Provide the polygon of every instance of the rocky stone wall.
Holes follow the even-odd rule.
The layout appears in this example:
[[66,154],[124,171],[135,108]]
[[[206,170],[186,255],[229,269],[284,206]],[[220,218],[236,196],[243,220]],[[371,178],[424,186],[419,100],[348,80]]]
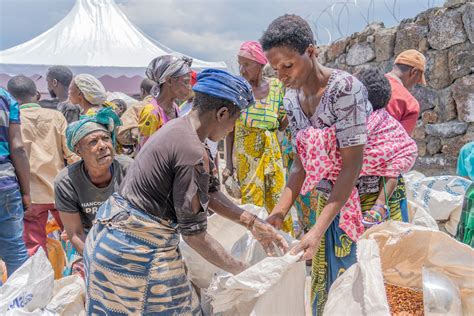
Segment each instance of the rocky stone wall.
[[427,59],[427,68],[426,72],[427,86],[417,86],[412,92],[420,103],[421,111],[417,126],[412,135],[418,144],[419,154],[415,169],[428,175],[439,174],[454,174],[459,150],[466,143],[474,140],[474,0],[447,0],[443,8],[433,8],[418,15],[412,19],[403,20],[398,26],[386,29],[382,23],[374,23],[368,26],[361,32],[339,40],[328,46],[320,46],[320,59],[323,64],[353,73],[361,69],[376,67],[385,72],[391,71],[395,56],[406,49],[416,49],[424,53]]

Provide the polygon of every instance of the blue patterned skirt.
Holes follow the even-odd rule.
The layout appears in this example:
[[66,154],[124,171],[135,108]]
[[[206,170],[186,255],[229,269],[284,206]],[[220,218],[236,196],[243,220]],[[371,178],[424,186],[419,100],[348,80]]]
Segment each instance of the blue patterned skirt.
[[119,195],[114,194],[102,205],[97,214],[96,223],[91,230],[88,235],[84,252],[84,258],[86,274],[86,292],[87,296],[86,309],[88,315],[200,315],[201,311],[197,297],[186,275],[183,261],[178,246],[180,237],[175,224],[156,217],[135,208]]

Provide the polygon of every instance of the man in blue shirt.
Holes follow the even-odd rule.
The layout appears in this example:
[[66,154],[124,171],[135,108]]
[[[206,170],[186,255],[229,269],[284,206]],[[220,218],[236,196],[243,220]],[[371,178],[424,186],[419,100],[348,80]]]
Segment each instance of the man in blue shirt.
[[22,237],[23,233],[23,220],[24,212],[28,211],[31,205],[30,190],[30,169],[27,155],[23,146],[20,124],[20,114],[18,102],[5,90],[0,88],[0,259],[5,262],[9,277],[26,261],[28,257],[24,241]]

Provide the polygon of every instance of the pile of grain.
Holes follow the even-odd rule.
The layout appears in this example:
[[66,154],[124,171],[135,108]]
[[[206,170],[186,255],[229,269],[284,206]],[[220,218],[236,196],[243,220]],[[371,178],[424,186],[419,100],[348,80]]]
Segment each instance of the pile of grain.
[[408,288],[401,287],[389,284],[385,284],[387,297],[390,310],[392,315],[397,316],[413,315],[414,316],[424,315],[423,296],[423,292],[415,290]]

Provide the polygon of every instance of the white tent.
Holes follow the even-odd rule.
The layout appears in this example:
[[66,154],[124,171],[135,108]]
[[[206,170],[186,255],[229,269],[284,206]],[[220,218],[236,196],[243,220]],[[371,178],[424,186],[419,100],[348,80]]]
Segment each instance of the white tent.
[[[30,76],[44,76],[49,66],[54,65],[62,65],[70,67],[75,74],[82,73],[89,73],[104,80],[104,85],[111,91],[114,87],[110,87],[110,82],[117,82],[118,77],[122,82],[117,85],[123,89],[125,78],[134,78],[134,84],[143,78],[145,69],[149,62],[155,57],[166,54],[182,55],[151,39],[133,25],[115,3],[114,0],[77,0],[71,11],[58,23],[50,29],[33,39],[17,46],[0,51],[0,84],[9,77],[19,74]],[[226,68],[226,64],[222,62],[210,62],[194,59],[192,68],[199,70],[206,68]],[[132,91],[137,91],[138,87],[134,86]]]

